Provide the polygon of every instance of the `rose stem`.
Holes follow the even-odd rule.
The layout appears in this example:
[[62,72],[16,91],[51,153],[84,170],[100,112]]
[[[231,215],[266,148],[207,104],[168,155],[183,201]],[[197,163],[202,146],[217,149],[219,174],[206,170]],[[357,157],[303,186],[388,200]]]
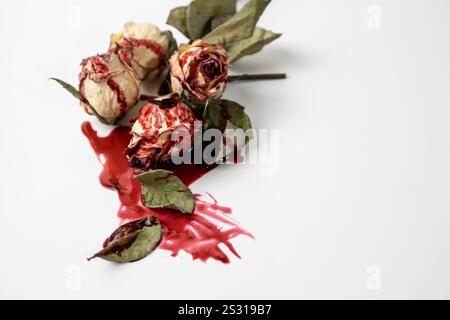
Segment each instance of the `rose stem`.
[[153,101],[158,97],[156,96],[140,95],[140,101],[154,102]]
[[248,74],[236,75],[228,76],[228,82],[240,81],[249,80],[267,80],[286,79],[287,77],[288,76],[284,73],[276,73],[272,74]]
[[[241,81],[250,80],[269,80],[286,79],[287,75],[284,73],[275,73],[271,74],[250,74],[234,75],[228,76],[228,78],[227,82]],[[139,100],[143,101],[152,102],[155,98],[156,100],[157,96],[153,96],[141,95]]]

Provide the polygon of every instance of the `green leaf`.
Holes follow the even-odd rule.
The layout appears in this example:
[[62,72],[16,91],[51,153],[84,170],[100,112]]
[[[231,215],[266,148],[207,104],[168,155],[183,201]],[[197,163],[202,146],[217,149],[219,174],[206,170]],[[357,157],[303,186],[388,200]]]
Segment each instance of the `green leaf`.
[[65,89],[70,93],[77,99],[78,99],[83,102],[85,102],[85,100],[82,96],[77,89],[68,83],[56,78],[50,78],[50,79],[55,81],[58,83]]
[[252,36],[257,23],[260,17],[269,3],[270,3],[270,0],[249,0],[239,12],[226,22],[213,30],[201,39],[206,42],[212,44],[220,43],[221,44],[232,42],[244,39]]
[[171,10],[171,11],[168,18],[166,23],[176,28],[177,29],[184,35],[188,38],[190,38],[189,32],[187,28],[187,6],[180,6],[182,7],[177,7]]
[[207,33],[209,32],[211,19],[212,19],[216,16],[236,12],[236,0],[193,0],[189,5],[187,9],[187,28],[189,35],[189,39],[194,40],[199,39]]
[[157,217],[153,215],[143,219],[125,224],[114,231],[112,235],[105,241],[105,248],[87,260],[91,260],[95,258],[101,258],[111,262],[122,263],[138,261],[151,253],[159,244],[162,238],[163,229]]
[[[248,134],[247,130],[251,129],[251,123],[250,119],[244,110],[244,107],[235,102],[227,100],[220,100],[209,103],[204,115],[205,125],[204,130],[212,128],[218,129],[223,132],[223,137],[220,143],[220,149],[216,155],[215,160],[217,163],[221,163],[225,159],[229,158],[230,155],[235,153],[235,150],[239,150],[249,142],[253,133]],[[238,129],[242,129],[244,136],[239,133]]]
[[257,27],[253,33],[252,37],[238,41],[228,44],[227,49],[229,56],[230,63],[233,62],[247,55],[251,55],[259,52],[267,45],[281,36],[281,34],[274,33],[265,29]]
[[142,188],[142,195],[144,204],[149,208],[168,208],[177,210],[185,214],[193,214],[195,207],[195,201],[192,193],[190,189],[184,185],[184,183],[171,172],[164,170],[152,170],[135,177],[141,182]]
[[239,128],[245,131],[252,128],[250,119],[245,112],[245,108],[236,102],[222,99],[222,100],[213,101],[209,103],[205,111],[204,117],[205,125],[205,129],[214,128],[221,130],[223,132],[228,126],[229,121],[234,127]]
[[109,122],[100,115],[96,110],[81,94],[76,88],[64,81],[56,78],[50,78],[50,80],[53,80],[60,84],[60,85],[70,93],[77,99],[88,106],[91,110],[94,115],[98,118],[100,122],[110,125],[116,123],[111,123]]
[[224,14],[216,16],[211,20],[211,28],[209,29],[213,30],[217,28],[219,26],[223,24],[233,17],[235,13],[227,13],[229,14]]

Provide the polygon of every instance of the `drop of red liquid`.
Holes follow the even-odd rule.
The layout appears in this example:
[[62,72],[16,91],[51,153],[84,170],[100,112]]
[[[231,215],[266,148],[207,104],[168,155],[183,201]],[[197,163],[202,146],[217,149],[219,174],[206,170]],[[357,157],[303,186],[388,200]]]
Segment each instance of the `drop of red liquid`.
[[[236,257],[241,258],[229,240],[241,235],[252,237],[250,233],[240,227],[230,216],[232,209],[218,205],[216,200],[210,196],[212,202],[202,200],[199,195],[195,195],[196,201],[196,208],[194,213],[190,216],[178,214],[174,211],[163,209],[149,209],[142,204],[140,183],[134,179],[133,170],[129,167],[124,151],[130,140],[130,128],[124,126],[116,128],[106,137],[100,137],[89,122],[84,122],[82,126],[83,133],[87,137],[103,168],[99,178],[102,185],[106,188],[112,189],[117,191],[121,203],[118,213],[122,223],[140,219],[151,214],[156,214],[165,230],[163,239],[159,248],[171,251],[173,256],[177,256],[180,251],[184,251],[188,253],[195,259],[206,261],[211,258],[226,263],[230,261],[227,255],[218,245],[224,244]],[[188,186],[215,168],[215,165],[207,168],[195,165],[183,165],[164,168],[173,171]]]

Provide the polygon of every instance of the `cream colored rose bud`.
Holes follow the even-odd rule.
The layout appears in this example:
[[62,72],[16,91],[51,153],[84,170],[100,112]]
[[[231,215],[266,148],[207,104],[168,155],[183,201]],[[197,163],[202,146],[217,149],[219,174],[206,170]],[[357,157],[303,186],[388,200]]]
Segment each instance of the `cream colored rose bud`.
[[125,26],[123,32],[111,35],[110,51],[115,52],[120,56],[122,60],[131,66],[135,71],[141,80],[147,77],[153,79],[163,71],[166,66],[166,61],[170,44],[170,36],[167,32],[163,32],[157,27],[149,23],[142,23],[128,22]]
[[127,64],[123,63],[117,54],[111,53],[90,57],[82,61],[82,70],[79,77],[80,81],[79,87],[81,95],[90,104],[82,103],[82,105],[89,114],[94,114],[107,123],[112,124],[125,115],[129,109],[136,105],[139,99],[140,87],[140,81],[133,70]]

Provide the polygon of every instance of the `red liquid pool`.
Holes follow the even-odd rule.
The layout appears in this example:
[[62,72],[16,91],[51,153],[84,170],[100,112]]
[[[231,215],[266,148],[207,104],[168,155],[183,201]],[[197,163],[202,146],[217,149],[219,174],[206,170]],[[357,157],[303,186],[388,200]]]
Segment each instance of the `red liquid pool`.
[[[103,168],[99,178],[103,187],[115,190],[118,194],[121,205],[118,211],[118,215],[122,223],[140,219],[151,214],[157,215],[165,229],[164,236],[159,248],[171,251],[172,256],[177,256],[180,251],[185,251],[195,259],[205,261],[213,259],[226,263],[230,261],[227,255],[218,245],[224,244],[236,257],[240,257],[230,240],[240,235],[253,236],[248,232],[241,228],[231,216],[232,210],[226,207],[220,206],[215,199],[209,196],[209,201],[202,199],[200,195],[195,195],[196,201],[196,208],[194,213],[189,216],[180,214],[175,211],[164,209],[149,209],[142,204],[140,183],[134,179],[133,170],[129,167],[124,151],[130,140],[130,128],[125,126],[116,128],[106,137],[99,137],[89,121],[82,124],[82,131],[89,141]],[[198,165],[183,165],[165,168],[173,172],[188,186],[199,179],[216,167],[214,166],[206,168]]]

